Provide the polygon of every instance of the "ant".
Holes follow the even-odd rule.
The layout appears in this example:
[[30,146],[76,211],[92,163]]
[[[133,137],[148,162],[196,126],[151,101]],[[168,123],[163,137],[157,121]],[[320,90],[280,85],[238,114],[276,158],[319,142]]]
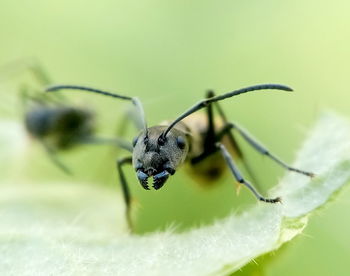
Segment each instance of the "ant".
[[[130,144],[120,140],[103,138],[95,136],[95,115],[92,111],[85,107],[78,107],[71,104],[61,95],[50,95],[43,93],[41,88],[37,89],[33,86],[23,85],[20,88],[20,94],[24,110],[24,124],[28,134],[43,146],[52,162],[66,174],[72,174],[68,167],[61,162],[57,156],[57,151],[67,151],[81,144],[112,144],[128,150],[132,148]],[[29,71],[34,77],[39,87],[45,87],[52,83],[50,78],[38,62],[31,60],[21,60],[7,65],[2,68],[3,73],[11,74],[23,71]]]
[[[221,95],[215,96],[213,91],[208,91],[206,97],[191,107],[171,122],[167,122],[151,127],[147,127],[142,105],[138,98],[126,96],[88,87],[71,85],[57,85],[46,88],[47,93],[64,89],[81,90],[130,101],[135,105],[143,122],[143,128],[133,140],[132,156],[127,157],[117,160],[117,168],[126,206],[126,218],[131,229],[130,208],[130,194],[127,182],[122,167],[127,164],[132,164],[141,185],[144,189],[149,190],[148,178],[153,177],[153,188],[157,190],[163,187],[169,176],[174,175],[177,169],[184,163],[188,163],[190,169],[194,173],[205,176],[211,182],[221,175],[225,167],[229,169],[238,183],[246,186],[254,195],[260,201],[271,203],[281,202],[281,197],[267,198],[263,196],[242,176],[229,152],[228,147],[232,148],[239,154],[239,149],[232,133],[233,129],[256,150],[271,159],[284,168],[313,178],[313,173],[301,170],[290,166],[271,153],[263,146],[252,138],[241,128],[234,123],[228,121],[218,102],[242,94],[254,91],[269,90],[293,91],[290,87],[277,84],[260,84],[232,91]],[[221,124],[216,122],[213,113],[213,107],[217,110]],[[202,109],[206,109],[206,114],[193,114]]]

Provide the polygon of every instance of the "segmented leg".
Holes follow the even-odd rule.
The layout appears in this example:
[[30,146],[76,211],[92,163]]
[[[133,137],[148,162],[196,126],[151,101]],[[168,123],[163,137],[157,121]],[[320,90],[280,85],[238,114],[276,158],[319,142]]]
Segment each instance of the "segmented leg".
[[[216,141],[217,143],[216,136],[214,122],[214,118],[213,113],[212,104],[208,104],[207,108],[206,106],[207,118],[208,126],[205,134],[204,143],[204,147],[203,145],[204,150],[201,154],[193,158],[191,161],[192,164],[196,164],[200,162],[218,150],[215,146]],[[206,98],[210,98],[214,96],[214,92],[212,91],[208,91],[206,95]]]
[[86,137],[79,140],[76,142],[83,144],[103,145],[109,145],[113,146],[132,152],[133,150],[132,144],[130,142],[118,137],[113,138],[109,138],[94,136],[90,136],[92,137]]
[[237,181],[241,184],[245,185],[255,196],[258,200],[269,203],[276,203],[281,201],[280,197],[274,198],[272,199],[263,197],[249,182],[244,179],[234,163],[233,159],[223,144],[219,143],[216,144],[220,150],[230,170]]
[[[216,140],[214,120],[212,104],[208,104],[207,108],[206,109],[207,114],[208,126],[204,143],[204,148],[210,150],[216,149],[215,148],[215,138]],[[206,98],[210,98],[214,96],[214,95],[213,91],[208,91],[206,97]]]
[[[256,179],[251,169],[245,160],[243,155],[234,137],[230,130],[223,132],[216,133],[215,130],[214,122],[212,105],[214,105],[218,112],[223,122],[226,124],[227,120],[224,113],[217,102],[209,103],[206,109],[207,110],[208,126],[207,132],[205,138],[204,149],[203,153],[193,158],[191,161],[192,164],[195,164],[205,159],[212,154],[218,151],[219,149],[215,144],[220,141],[225,135],[229,138],[229,142],[243,162],[244,167],[255,183],[257,183]],[[214,91],[208,91],[206,97],[211,98],[215,96]]]
[[55,150],[53,149],[42,140],[40,140],[41,143],[45,149],[49,157],[54,164],[65,173],[68,175],[73,175],[72,171],[61,161],[59,159],[56,154]]
[[125,164],[132,164],[132,157],[130,156],[131,157],[127,157],[117,160],[117,169],[119,176],[120,183],[122,188],[123,195],[126,206],[126,218],[128,225],[129,229],[131,230],[133,229],[132,224],[131,217],[130,213],[131,199],[129,188],[123,171],[122,168]]
[[315,176],[314,173],[309,172],[292,167],[287,164],[271,153],[267,149],[254,139],[248,135],[248,133],[239,127],[235,124],[231,123],[227,123],[217,136],[220,136],[225,135],[229,130],[234,129],[255,149],[260,153],[264,155],[265,155],[284,168],[290,171],[293,171],[311,177]]
[[[220,142],[221,140],[224,136],[228,137],[230,145],[232,146],[237,154],[241,160],[244,167],[244,168],[250,177],[256,187],[259,188],[259,182],[256,176],[251,167],[247,161],[233,134],[230,128],[229,130],[222,132],[217,133],[216,138],[216,142]],[[221,119],[226,126],[228,122],[228,121],[226,116],[219,103],[218,102],[214,102],[213,104],[218,112]],[[212,96],[215,96],[214,92],[210,92]]]
[[[230,130],[226,131],[225,133],[221,133],[217,134],[215,131],[213,111],[212,105],[214,105],[218,112],[223,122],[226,124],[227,120],[225,115],[220,106],[217,102],[208,104],[207,109],[208,127],[206,135],[204,147],[205,151],[201,154],[192,159],[191,162],[193,164],[200,162],[218,150],[215,144],[221,140],[225,135],[227,136],[231,145],[242,161],[244,167],[256,185],[258,183],[255,176],[247,162],[246,162],[243,154]],[[214,91],[210,90],[206,94],[206,98],[211,98],[215,96]]]
[[29,90],[31,89],[26,85],[21,85],[20,89],[19,87],[21,101],[22,103],[23,108],[25,111],[27,107],[29,102],[32,101],[37,103],[43,106],[46,106],[47,104],[46,100],[43,99],[45,98],[41,95],[36,96],[30,95]]
[[23,59],[14,60],[8,63],[1,66],[0,69],[0,80],[5,80],[19,74],[27,71],[31,73],[38,82],[40,84],[47,85],[51,83],[50,78],[37,59],[33,58],[21,58]]

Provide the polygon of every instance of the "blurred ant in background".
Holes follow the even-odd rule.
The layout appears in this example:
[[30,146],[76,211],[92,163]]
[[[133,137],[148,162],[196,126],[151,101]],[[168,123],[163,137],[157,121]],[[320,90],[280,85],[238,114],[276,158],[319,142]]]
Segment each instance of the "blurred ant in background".
[[43,92],[43,88],[52,83],[51,79],[46,72],[37,61],[31,59],[27,60],[20,60],[4,66],[0,72],[0,76],[16,74],[27,71],[33,75],[36,82],[39,87],[37,88],[32,85],[21,85],[19,90],[22,101],[24,112],[24,123],[28,134],[43,146],[52,162],[67,174],[71,174],[71,172],[57,156],[57,152],[69,150],[79,145],[86,144],[107,144],[117,146],[129,150],[132,148],[131,144],[116,138],[104,138],[96,136],[95,114],[89,108],[76,106],[70,103],[61,94],[50,95]]
[[[244,140],[260,153],[268,157],[285,169],[311,177],[313,173],[294,168],[288,165],[271,153],[236,124],[228,121],[218,102],[238,95],[255,91],[269,90],[294,91],[287,86],[276,84],[262,84],[248,87],[215,96],[213,91],[208,92],[205,99],[201,100],[172,121],[164,122],[159,125],[147,127],[142,105],[138,98],[122,95],[88,87],[72,85],[56,85],[46,88],[47,93],[65,89],[86,91],[129,101],[134,104],[143,123],[143,127],[132,142],[133,147],[130,151],[133,155],[117,160],[117,168],[126,206],[126,216],[130,229],[132,229],[130,214],[130,191],[122,167],[127,164],[132,164],[139,182],[144,189],[149,190],[148,178],[153,177],[153,188],[157,190],[163,187],[169,176],[173,175],[183,163],[187,163],[187,167],[191,174],[212,183],[223,174],[225,167],[229,169],[238,183],[247,187],[259,201],[270,203],[281,202],[281,197],[267,198],[261,195],[242,175],[238,169],[231,154],[240,158],[241,153],[233,135],[233,131],[242,136]],[[213,108],[217,111],[218,117],[214,119]],[[204,108],[206,113],[195,113]]]

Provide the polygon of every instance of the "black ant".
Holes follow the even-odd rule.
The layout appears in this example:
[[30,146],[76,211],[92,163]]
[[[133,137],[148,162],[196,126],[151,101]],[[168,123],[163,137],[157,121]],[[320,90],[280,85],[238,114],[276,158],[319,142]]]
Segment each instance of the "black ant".
[[[87,87],[71,85],[54,85],[45,90],[49,92],[65,89],[81,90],[100,94],[130,101],[136,106],[143,121],[143,128],[133,141],[132,156],[117,160],[117,167],[126,205],[126,214],[129,225],[131,228],[130,213],[130,194],[128,186],[122,167],[126,164],[132,164],[136,172],[137,178],[144,189],[149,190],[148,178],[153,177],[153,188],[157,190],[162,188],[169,176],[174,174],[181,164],[187,162],[193,173],[204,174],[209,180],[213,180],[220,176],[227,165],[237,182],[244,185],[255,195],[258,200],[269,203],[281,202],[281,197],[267,198],[261,195],[241,174],[227,148],[232,146],[238,153],[239,149],[231,131],[236,130],[252,147],[262,154],[267,156],[284,168],[310,177],[315,174],[289,166],[248,135],[245,131],[232,122],[228,122],[226,117],[218,102],[231,97],[250,92],[270,89],[271,90],[294,91],[287,86],[276,84],[263,84],[244,88],[216,96],[212,91],[208,92],[206,98],[200,101],[180,115],[174,121],[150,127],[146,125],[143,108],[138,98],[121,95]],[[215,107],[221,120],[221,126],[214,120],[213,107]],[[206,109],[206,115],[196,117],[194,113],[201,109]],[[230,139],[224,141],[226,137]]]
[[66,173],[71,175],[71,171],[58,159],[56,152],[61,151],[65,151],[73,148],[81,144],[110,144],[119,146],[128,150],[133,149],[130,144],[118,139],[108,139],[95,136],[95,114],[89,109],[85,107],[78,107],[71,104],[61,95],[49,95],[42,92],[42,87],[45,87],[52,83],[47,73],[42,68],[38,62],[31,60],[21,60],[3,67],[1,71],[8,74],[12,74],[27,70],[34,76],[40,88],[36,89],[32,86],[24,85],[20,86],[20,94],[24,108],[24,121],[25,127],[29,135],[36,140],[44,147],[53,163]]

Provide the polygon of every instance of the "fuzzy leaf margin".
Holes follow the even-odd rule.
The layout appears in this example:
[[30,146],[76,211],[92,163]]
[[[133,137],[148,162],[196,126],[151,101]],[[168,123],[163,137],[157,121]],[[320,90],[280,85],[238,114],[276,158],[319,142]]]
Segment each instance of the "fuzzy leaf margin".
[[[233,214],[210,225],[180,233],[170,231],[154,233],[142,236],[128,235],[117,230],[123,227],[112,224],[115,209],[110,210],[109,206],[116,206],[115,194],[92,187],[77,185],[73,189],[61,184],[51,184],[38,193],[27,185],[23,185],[20,194],[17,186],[0,185],[0,275],[198,275],[226,275],[239,269],[253,259],[276,249],[302,232],[307,224],[310,215],[336,196],[337,192],[350,180],[350,126],[348,121],[334,114],[329,113],[322,116],[299,152],[294,166],[316,173],[317,177],[312,179],[293,173],[288,173],[270,195],[282,197],[284,203],[274,205],[259,203],[239,215]],[[78,219],[67,215],[79,213],[79,210],[85,210],[86,214]],[[66,192],[59,195],[54,192],[58,189]],[[59,213],[57,206],[66,206]],[[67,207],[67,201],[77,203]],[[120,215],[118,221],[124,221]],[[92,196],[95,200],[88,200]]]

